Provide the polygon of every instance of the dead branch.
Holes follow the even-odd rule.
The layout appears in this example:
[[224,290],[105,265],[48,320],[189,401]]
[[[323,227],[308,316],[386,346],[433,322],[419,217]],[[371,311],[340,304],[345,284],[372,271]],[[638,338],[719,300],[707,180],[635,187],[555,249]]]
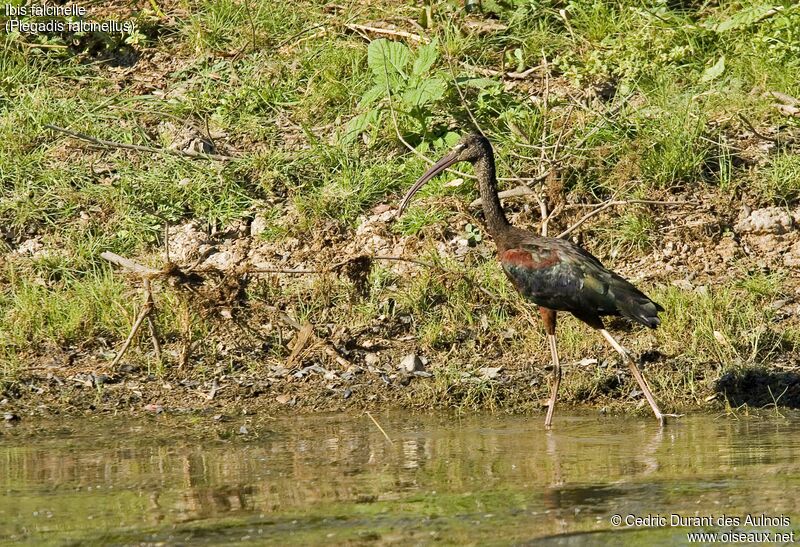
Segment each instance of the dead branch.
[[612,207],[633,204],[643,204],[669,206],[697,205],[697,202],[687,201],[669,201],[647,200],[611,200],[597,205],[597,208],[583,216],[576,222],[557,236],[559,238],[563,238],[575,230],[592,217]]
[[216,395],[222,388],[219,386],[218,379],[215,377],[212,382],[211,388],[208,394],[204,396],[210,401],[214,399]]
[[529,78],[533,74],[538,71],[543,70],[544,67],[540,66],[531,67],[523,71],[513,71],[505,72],[487,68],[479,67],[462,62],[461,65],[465,68],[483,76],[492,77],[500,77],[504,79],[519,80],[524,80]]
[[[128,336],[123,345],[114,359],[111,364],[112,369],[118,364],[126,352],[144,320],[149,317],[154,308],[154,303],[150,289],[150,284],[148,279],[144,277],[145,299],[145,303],[137,317]],[[160,353],[160,346],[159,348],[159,355]]]
[[358,32],[378,34],[381,35],[394,36],[408,39],[420,43],[430,43],[429,39],[416,34],[401,30],[397,30],[379,27],[357,24],[351,23],[344,25],[347,29]]
[[136,145],[101,139],[96,138],[89,135],[50,124],[46,124],[44,127],[69,135],[75,138],[107,148],[116,149],[124,149],[150,153],[161,153],[176,156],[188,157],[196,159],[205,159],[219,161],[229,161],[237,159],[237,157],[224,155],[202,153],[190,150],[176,150],[167,148]]
[[[524,196],[535,195],[537,194],[527,186],[517,186],[517,187],[507,190],[499,192],[497,196],[501,199]],[[469,205],[470,208],[480,207],[482,203],[482,199],[478,198],[471,202]]]
[[561,203],[552,210],[542,222],[541,231],[541,235],[545,238],[548,234],[548,229],[550,220],[559,214],[564,209]]
[[303,351],[314,336],[313,324],[306,322],[298,332],[295,338],[294,345],[289,357],[286,362],[286,368],[290,369],[294,366],[295,362],[301,353]]
[[291,269],[269,268],[252,268],[245,270],[245,273],[262,274],[293,274],[300,275],[329,273],[330,269]]
[[755,136],[763,140],[771,142],[778,144],[780,143],[779,139],[771,137],[766,136],[760,133],[752,124],[742,113],[738,113],[738,116],[742,122],[746,125]]
[[286,365],[293,365],[300,352],[307,346],[309,341],[315,339],[322,343],[325,348],[325,352],[341,366],[346,367],[353,366],[350,362],[339,354],[338,350],[332,342],[315,334],[312,323],[307,323],[302,325],[278,307],[268,304],[262,299],[256,297],[262,304],[265,309],[273,313],[286,325],[298,331],[297,339]]
[[764,97],[776,99],[781,102],[788,105],[800,105],[800,100],[794,97],[784,93],[775,91],[770,91],[763,94]]
[[163,274],[162,270],[159,270],[148,267],[109,251],[103,251],[100,256],[104,259],[129,271],[150,278],[154,278]]
[[153,344],[155,356],[157,361],[160,362],[162,361],[162,355],[160,342],[159,340],[157,327],[150,314],[148,314],[147,318],[148,326],[152,344]]

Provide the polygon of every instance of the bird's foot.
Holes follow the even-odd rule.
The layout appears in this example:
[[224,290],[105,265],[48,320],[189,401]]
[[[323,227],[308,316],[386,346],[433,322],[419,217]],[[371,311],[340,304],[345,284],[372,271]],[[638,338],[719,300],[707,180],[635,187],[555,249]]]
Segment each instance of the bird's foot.
[[666,418],[670,417],[671,418],[679,418],[685,416],[682,414],[662,414],[660,413],[656,416],[659,421],[660,425],[660,427],[664,427],[666,424]]

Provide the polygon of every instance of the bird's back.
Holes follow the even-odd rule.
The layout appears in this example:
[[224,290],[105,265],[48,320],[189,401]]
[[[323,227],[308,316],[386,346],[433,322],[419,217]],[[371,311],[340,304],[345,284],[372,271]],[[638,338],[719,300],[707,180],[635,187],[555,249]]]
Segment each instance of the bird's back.
[[620,315],[654,329],[661,323],[657,313],[664,309],[622,277],[604,267],[598,259],[585,250],[564,239],[535,236],[529,232],[513,229],[498,241],[498,253],[504,270],[515,286],[524,296],[538,305],[555,310],[567,311],[596,328],[602,328],[601,315]]

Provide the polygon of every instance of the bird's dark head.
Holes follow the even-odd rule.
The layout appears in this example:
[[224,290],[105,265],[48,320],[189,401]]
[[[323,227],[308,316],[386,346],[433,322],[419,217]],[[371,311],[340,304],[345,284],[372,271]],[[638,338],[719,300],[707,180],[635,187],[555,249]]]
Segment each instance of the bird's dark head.
[[453,163],[464,162],[468,162],[473,163],[480,158],[492,153],[492,148],[488,139],[484,136],[478,133],[471,133],[461,138],[459,142],[455,145],[447,157],[454,155],[455,157]]
[[443,157],[428,169],[415,183],[406,194],[401,201],[397,212],[397,216],[401,215],[408,205],[411,199],[426,183],[445,170],[456,163],[463,162],[475,163],[478,159],[492,155],[492,148],[490,142],[484,135],[473,133],[465,136],[456,144],[448,154]]

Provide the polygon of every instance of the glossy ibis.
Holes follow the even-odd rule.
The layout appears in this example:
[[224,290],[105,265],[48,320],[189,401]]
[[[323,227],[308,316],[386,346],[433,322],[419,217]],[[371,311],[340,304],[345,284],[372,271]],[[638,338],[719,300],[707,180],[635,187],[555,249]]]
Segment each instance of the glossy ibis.
[[598,259],[585,250],[565,239],[545,237],[511,226],[504,213],[497,192],[494,154],[490,142],[483,135],[473,134],[465,137],[445,156],[437,162],[417,180],[400,202],[397,215],[401,215],[415,193],[430,180],[455,163],[472,162],[478,182],[487,228],[495,242],[502,268],[517,290],[527,299],[538,305],[548,339],[553,365],[553,378],[545,424],[549,428],[551,424],[561,377],[556,341],[556,311],[568,312],[598,331],[627,363],[659,422],[663,427],[666,417],[675,415],[661,412],[644,378],[630,354],[604,327],[602,316],[622,316],[654,329],[661,323],[657,313],[664,309],[620,276],[604,267]]

